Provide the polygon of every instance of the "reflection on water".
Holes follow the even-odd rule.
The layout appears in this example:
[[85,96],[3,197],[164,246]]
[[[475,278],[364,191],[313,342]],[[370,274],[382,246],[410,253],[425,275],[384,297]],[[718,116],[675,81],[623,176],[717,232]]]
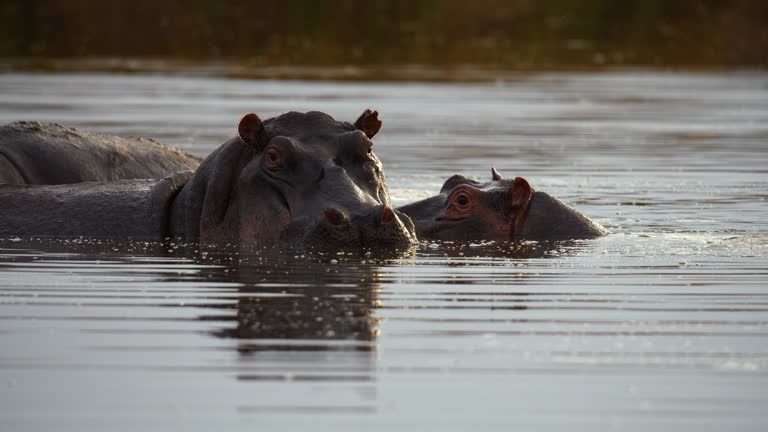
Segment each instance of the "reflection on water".
[[713,250],[678,256],[673,241],[637,237],[635,251],[613,252],[625,240],[610,239],[547,245],[424,244],[415,255],[383,258],[367,253],[287,255],[267,250],[241,257],[222,250],[188,255],[172,250],[143,255],[125,243],[64,252],[59,244],[42,241],[4,241],[0,253],[0,272],[3,276],[0,337],[7,349],[0,356],[0,371],[8,388],[2,395],[4,424],[49,428],[68,418],[76,418],[72,428],[112,426],[122,416],[138,417],[140,424],[168,427],[180,424],[197,429],[274,422],[299,428],[312,421],[322,428],[370,423],[392,426],[404,417],[415,431],[443,418],[446,429],[465,429],[480,416],[498,418],[499,427],[518,421],[550,427],[573,425],[586,429],[619,423],[639,428],[660,420],[678,422],[687,429],[727,423],[747,430],[764,421],[768,320],[764,239],[755,256],[730,257],[721,253],[731,240],[721,239]]
[[[765,142],[768,135],[768,80],[763,74],[719,75],[639,74],[538,75],[527,81],[486,85],[406,85],[267,82],[184,78],[68,75],[0,76],[0,118],[53,120],[88,128],[161,137],[204,155],[231,133],[239,113],[252,109],[269,115],[288,109],[321,109],[347,119],[369,104],[381,109],[386,127],[377,143],[397,205],[436,192],[448,174],[460,172],[486,178],[493,163],[506,175],[525,175],[534,187],[559,196],[608,227],[612,234],[596,240],[555,243],[422,243],[417,251],[393,255],[370,251],[253,251],[247,254],[185,245],[78,240],[3,239],[0,248],[0,430],[230,429],[351,429],[464,430],[482,425],[483,429],[584,430],[762,430],[767,420],[768,321]],[[253,98],[229,99],[239,91]]]

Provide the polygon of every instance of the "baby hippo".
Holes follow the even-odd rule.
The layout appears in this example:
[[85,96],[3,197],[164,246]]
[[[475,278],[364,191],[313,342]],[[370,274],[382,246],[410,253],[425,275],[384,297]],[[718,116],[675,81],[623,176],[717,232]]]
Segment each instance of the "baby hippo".
[[557,240],[593,238],[607,234],[607,230],[581,213],[545,192],[535,191],[523,177],[505,179],[492,167],[492,182],[482,183],[456,174],[447,180],[437,195],[400,207],[399,211],[409,216],[415,224],[418,237],[422,239],[449,240]]

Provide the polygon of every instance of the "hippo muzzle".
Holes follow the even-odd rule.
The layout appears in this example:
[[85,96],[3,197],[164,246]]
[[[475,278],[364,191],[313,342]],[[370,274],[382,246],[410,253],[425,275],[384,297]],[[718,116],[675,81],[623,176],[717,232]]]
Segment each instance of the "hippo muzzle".
[[365,213],[351,214],[334,207],[324,209],[321,216],[310,221],[306,219],[296,220],[289,224],[283,232],[281,238],[281,243],[292,245],[303,245],[308,247],[321,248],[328,247],[335,248],[343,246],[408,248],[418,244],[416,233],[413,223],[408,216],[385,205],[380,205]]

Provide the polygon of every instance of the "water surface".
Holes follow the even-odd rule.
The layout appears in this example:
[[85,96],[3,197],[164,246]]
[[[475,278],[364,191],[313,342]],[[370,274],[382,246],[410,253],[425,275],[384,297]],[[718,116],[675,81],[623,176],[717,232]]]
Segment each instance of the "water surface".
[[204,156],[232,135],[240,115],[253,110],[265,118],[290,110],[320,110],[353,121],[366,106],[379,109],[385,125],[374,146],[384,165],[396,206],[436,193],[445,178],[454,172],[489,180],[491,164],[508,176],[525,176],[533,187],[562,198],[612,230],[604,239],[553,244],[441,244],[424,242],[417,252],[394,257],[349,250],[335,256],[258,251],[240,255],[150,244],[2,240],[0,247],[0,430],[227,430],[263,428],[285,430],[466,430],[481,425],[483,430],[764,430],[768,420],[768,288],[766,198],[768,155],[768,75],[756,73],[710,74],[620,72],[596,74],[544,74],[486,84],[410,84],[261,81],[153,75],[0,75],[0,123],[21,120],[53,121],[90,130],[155,137]]

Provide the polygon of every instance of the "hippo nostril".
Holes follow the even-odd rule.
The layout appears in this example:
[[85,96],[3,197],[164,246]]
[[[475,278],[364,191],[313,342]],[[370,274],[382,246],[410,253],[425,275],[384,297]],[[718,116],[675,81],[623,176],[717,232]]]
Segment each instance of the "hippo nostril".
[[390,207],[385,206],[382,213],[382,217],[381,219],[383,223],[389,223],[394,219],[395,215],[393,211]]
[[333,225],[340,225],[344,223],[346,219],[345,215],[342,212],[335,208],[328,208],[324,210],[324,214],[325,220],[329,223]]

